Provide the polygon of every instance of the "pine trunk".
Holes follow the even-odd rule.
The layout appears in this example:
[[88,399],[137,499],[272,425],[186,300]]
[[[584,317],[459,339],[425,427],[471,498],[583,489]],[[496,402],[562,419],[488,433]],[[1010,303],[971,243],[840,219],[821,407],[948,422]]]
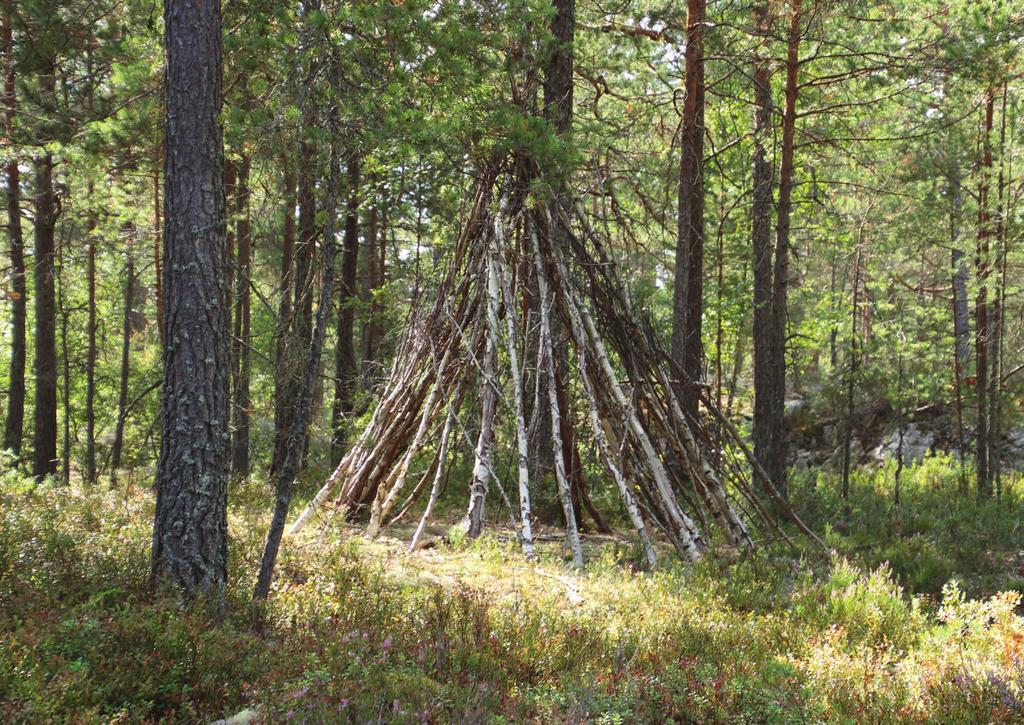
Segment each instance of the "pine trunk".
[[989,207],[990,179],[993,162],[991,139],[994,117],[995,92],[990,88],[986,95],[982,144],[981,174],[979,200],[979,225],[975,264],[979,285],[975,304],[976,332],[975,336],[977,417],[976,442],[977,491],[980,498],[989,498],[992,494],[992,484],[989,462],[989,429],[991,415],[989,393],[989,352],[990,344],[988,282],[990,274],[990,255],[991,217]]
[[54,264],[55,251],[56,197],[53,185],[53,158],[47,153],[35,158],[35,185],[36,189],[34,234],[35,336],[36,349],[34,358],[35,386],[35,417],[33,465],[33,476],[38,480],[57,471],[57,367],[55,315]]
[[672,337],[672,356],[681,373],[680,392],[684,411],[690,416],[697,415],[699,392],[693,387],[703,379],[702,323],[703,310],[704,203],[703,152],[704,122],[704,85],[703,26],[707,0],[688,0],[688,7],[685,51],[685,95],[682,121],[678,192],[678,207]]
[[795,150],[795,130],[799,64],[798,52],[801,33],[802,0],[792,0],[786,66],[785,103],[782,124],[782,138],[775,250],[773,263],[769,353],[770,360],[768,401],[770,406],[768,423],[775,432],[770,458],[771,465],[768,469],[776,489],[782,497],[787,497],[785,402],[786,380],[786,344],[787,332],[790,230],[792,207],[792,193],[795,182],[794,154]]
[[350,153],[348,161],[348,193],[338,301],[334,404],[332,414],[332,463],[335,467],[341,459],[346,447],[349,420],[354,408],[354,399],[358,378],[358,368],[356,356],[354,335],[355,305],[359,248],[360,160],[355,153]]
[[[21,224],[20,175],[18,160],[13,154],[5,164],[8,239],[11,264],[11,353],[7,395],[8,406],[5,421],[2,448],[13,452],[16,456],[20,456],[23,434],[26,391],[26,340],[27,292],[23,237]],[[12,59],[13,41],[11,10],[14,3],[10,0],[5,5],[3,32],[3,47],[4,63],[8,70],[5,76],[3,102],[5,117],[5,127],[9,137],[13,134],[16,109],[15,73]]]
[[133,303],[135,292],[135,283],[134,260],[130,250],[126,258],[124,304],[122,326],[122,341],[116,428],[111,453],[111,459],[112,479],[116,481],[121,464],[128,399],[128,389],[130,377],[130,348],[132,328]]
[[238,166],[236,213],[237,265],[236,271],[234,333],[233,337],[235,374],[233,395],[232,472],[236,477],[247,477],[250,470],[249,440],[250,418],[250,380],[251,358],[250,282],[252,261],[252,229],[249,204],[250,194],[249,178],[250,170],[250,157],[244,157]]
[[222,97],[221,68],[221,16],[219,0],[202,3],[168,0],[164,7],[166,58],[165,249],[164,265],[165,327],[164,372],[161,411],[161,448],[156,480],[157,495],[153,543],[152,575],[155,581],[163,581],[191,594],[221,595],[227,578],[227,489],[229,454],[230,353],[227,309],[226,228],[223,171],[224,156],[220,124]]
[[[767,146],[771,139],[771,121],[772,107],[769,64],[765,48],[759,48],[754,62],[753,75],[754,92],[752,238],[753,256],[753,361],[754,395],[753,429],[754,453],[774,484],[784,479],[784,460],[781,456],[783,431],[778,424],[778,411],[784,407],[783,391],[778,389],[775,375],[774,254],[771,236],[773,169],[767,154]],[[767,44],[770,38],[771,20],[767,2],[760,2],[753,8],[756,37],[760,43]]]
[[275,448],[272,453],[271,476],[274,472],[277,455],[277,442],[288,421],[291,402],[289,397],[288,382],[290,378],[289,362],[292,309],[294,252],[296,235],[296,179],[294,171],[285,158],[283,180],[283,223],[281,243],[281,262],[278,289],[279,299],[277,317],[275,325],[274,380],[274,418]]

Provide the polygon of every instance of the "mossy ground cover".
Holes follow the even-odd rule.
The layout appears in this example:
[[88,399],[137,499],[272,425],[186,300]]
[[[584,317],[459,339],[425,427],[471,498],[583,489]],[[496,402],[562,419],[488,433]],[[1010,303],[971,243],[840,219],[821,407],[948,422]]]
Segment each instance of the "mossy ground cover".
[[0,478],[0,722],[203,722],[253,707],[266,722],[716,722],[976,722],[1024,720],[1024,621],[1018,615],[1022,582],[1021,500],[1011,477],[1001,500],[978,504],[971,493],[960,494],[955,464],[931,459],[903,474],[902,506],[892,508],[892,469],[859,472],[847,512],[827,474],[795,481],[793,500],[834,551],[775,543],[742,560],[725,551],[688,570],[668,562],[655,573],[639,570],[640,554],[627,537],[589,537],[585,571],[572,571],[557,540],[542,542],[537,563],[525,563],[509,531],[498,528],[476,543],[439,535],[427,549],[407,554],[401,527],[370,543],[355,528],[332,521],[284,547],[272,598],[258,611],[247,603],[270,508],[270,493],[261,483],[238,484],[231,492],[232,577],[224,604],[182,603],[146,589],[153,499],[148,489],[33,486],[11,473]]

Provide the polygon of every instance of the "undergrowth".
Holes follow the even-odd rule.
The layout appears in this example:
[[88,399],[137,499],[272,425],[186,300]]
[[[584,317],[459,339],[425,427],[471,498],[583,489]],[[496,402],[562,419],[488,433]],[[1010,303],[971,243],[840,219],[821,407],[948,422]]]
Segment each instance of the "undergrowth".
[[204,722],[252,707],[266,722],[600,722],[1006,722],[1024,719],[1024,623],[1017,614],[1020,500],[1010,485],[1001,500],[980,504],[959,490],[956,472],[944,461],[930,461],[904,472],[902,505],[893,510],[891,470],[857,473],[847,516],[830,477],[794,482],[794,502],[835,551],[774,544],[749,557],[712,556],[688,570],[668,563],[656,572],[639,572],[636,549],[627,542],[590,544],[587,569],[573,573],[556,543],[541,547],[540,561],[527,565],[513,542],[493,534],[473,543],[436,540],[434,548],[408,555],[398,540],[365,541],[352,527],[333,525],[323,538],[308,537],[285,544],[272,597],[260,610],[247,604],[271,499],[265,487],[244,483],[231,492],[231,579],[226,602],[184,605],[168,594],[153,594],[147,587],[152,500],[150,491],[41,487],[5,475],[0,492],[0,722]]

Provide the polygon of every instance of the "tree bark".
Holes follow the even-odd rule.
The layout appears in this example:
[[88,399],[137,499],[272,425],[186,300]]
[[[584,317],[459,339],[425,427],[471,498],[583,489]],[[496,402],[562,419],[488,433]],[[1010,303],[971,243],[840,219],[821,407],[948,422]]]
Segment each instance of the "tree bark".
[[543,89],[544,93],[544,114],[558,135],[563,136],[571,130],[573,109],[574,53],[573,49],[575,25],[575,0],[553,0],[554,10],[550,28],[554,41],[548,61],[544,69]]
[[349,418],[354,408],[354,397],[358,380],[358,372],[354,335],[355,306],[359,246],[360,160],[354,152],[348,155],[348,193],[338,302],[335,371],[335,390],[332,414],[332,465],[337,466],[345,451]]
[[[87,315],[86,392],[86,459],[85,482],[95,483],[97,474],[95,424],[96,375],[97,348],[96,267],[97,248],[96,231],[96,215],[90,212],[87,234]],[[92,203],[92,187],[90,183],[90,207]]]
[[495,258],[503,298],[505,303],[506,343],[509,358],[516,414],[517,466],[517,474],[520,508],[520,538],[526,559],[531,561],[534,556],[532,525],[532,510],[529,486],[529,447],[524,398],[523,377],[519,359],[518,323],[516,311],[517,301],[513,295],[506,266],[501,256],[506,239],[505,234],[505,220],[501,218],[500,213],[495,225],[495,232],[491,253]]
[[161,216],[159,151],[154,159],[153,178],[153,212],[154,234],[153,254],[154,270],[154,292],[156,308],[159,340],[162,349],[165,343],[163,279],[162,268],[162,237],[161,233],[162,225]]
[[782,126],[782,139],[777,210],[776,243],[773,266],[773,284],[771,304],[769,356],[770,360],[769,380],[770,390],[768,394],[770,406],[768,424],[776,431],[770,457],[772,464],[769,471],[776,489],[781,496],[787,497],[786,464],[785,394],[786,388],[786,342],[787,336],[790,226],[795,170],[794,161],[796,109],[798,87],[799,59],[798,55],[801,32],[802,0],[791,0],[791,9],[786,66],[785,102]]
[[499,285],[493,255],[489,254],[486,269],[486,334],[484,351],[480,363],[480,401],[481,407],[480,426],[475,452],[474,465],[469,495],[469,504],[466,516],[468,538],[477,538],[482,531],[484,505],[493,471],[493,455],[495,435],[494,424],[499,395],[497,376],[497,361]]
[[[55,331],[54,257],[55,253],[55,227],[57,215],[56,196],[52,180],[53,166],[52,154],[46,153],[35,158],[35,218],[34,233],[35,333],[36,351],[34,360],[35,384],[35,421],[33,467],[33,476],[38,480],[57,471],[57,361]],[[47,86],[52,87],[52,82],[46,81]]]
[[61,479],[64,486],[70,485],[71,433],[71,381],[68,339],[70,311],[67,306],[67,292],[65,278],[66,249],[63,243],[57,248],[55,276],[57,291],[57,305],[61,322],[61,391],[63,434],[61,449]]
[[124,304],[122,332],[122,341],[116,428],[111,453],[111,469],[112,481],[116,482],[121,463],[128,401],[128,391],[130,375],[130,348],[132,328],[133,303],[135,292],[135,281],[134,260],[130,248],[126,256]]
[[161,415],[161,449],[156,478],[157,495],[153,542],[152,577],[192,594],[221,595],[227,577],[227,487],[229,455],[229,328],[226,305],[226,227],[223,176],[224,153],[219,119],[222,101],[220,1],[195,3],[184,0],[166,0],[164,11],[166,58],[165,247],[164,276],[166,338]]
[[993,298],[991,326],[989,392],[990,421],[989,430],[989,470],[991,485],[997,497],[1002,495],[1001,424],[1004,340],[1005,334],[1005,311],[1008,241],[1008,229],[1011,201],[1007,165],[1006,140],[1008,82],[1004,80],[1002,95],[1000,119],[1000,168],[998,177],[997,208],[995,231],[996,253],[995,269],[997,276]]
[[[21,216],[20,189],[20,173],[17,157],[12,154],[5,164],[8,239],[11,262],[11,354],[8,383],[8,405],[2,447],[20,457],[23,434],[25,401],[27,291]],[[8,69],[4,83],[3,103],[6,129],[9,138],[13,134],[16,109],[15,77],[13,59],[13,39],[11,13],[13,1],[9,0],[5,5],[2,41],[3,45],[4,62]]]
[[234,349],[233,359],[235,367],[232,444],[232,474],[238,477],[247,477],[250,470],[249,435],[250,423],[251,320],[250,311],[250,286],[252,255],[252,230],[249,201],[250,197],[249,175],[250,171],[250,158],[246,155],[238,165],[236,215],[237,262],[235,296],[234,334],[232,338]]
[[[754,259],[753,270],[753,355],[754,393],[753,434],[755,455],[774,484],[784,478],[784,461],[780,456],[783,431],[777,424],[777,411],[785,405],[775,384],[773,350],[774,251],[771,241],[771,218],[773,171],[766,148],[771,139],[771,121],[772,107],[769,64],[766,49],[762,47],[756,51],[753,72],[754,91],[752,241]],[[765,0],[753,7],[755,34],[761,44],[767,44],[770,36],[771,22],[769,3]]]
[[976,328],[975,342],[976,364],[976,395],[978,407],[976,437],[977,492],[979,497],[988,499],[992,494],[992,484],[989,462],[989,448],[990,402],[988,392],[990,335],[987,285],[990,274],[990,256],[991,218],[989,207],[990,179],[993,162],[991,139],[994,118],[995,90],[990,88],[986,93],[984,116],[979,203],[979,224],[975,264],[979,284],[975,306]]
[[703,313],[704,199],[703,156],[704,117],[704,92],[703,26],[706,7],[706,0],[688,0],[685,54],[685,96],[682,121],[678,192],[678,206],[674,296],[673,301],[672,356],[683,376],[680,385],[681,400],[684,411],[691,416],[697,415],[699,392],[693,387],[703,379],[702,321]]

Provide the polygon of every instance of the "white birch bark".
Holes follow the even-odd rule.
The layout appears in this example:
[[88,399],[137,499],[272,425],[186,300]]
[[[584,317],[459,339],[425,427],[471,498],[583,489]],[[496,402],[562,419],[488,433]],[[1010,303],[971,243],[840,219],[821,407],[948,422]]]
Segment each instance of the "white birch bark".
[[[603,374],[615,400],[625,414],[630,428],[638,444],[652,476],[673,530],[673,542],[685,561],[694,562],[701,558],[705,545],[697,526],[681,508],[672,490],[668,474],[636,412],[630,404],[620,384],[609,359],[603,342],[589,313],[584,306],[579,303],[574,291],[568,284],[568,271],[560,251],[556,249],[554,253],[559,273],[566,282],[564,293],[569,296],[575,308],[579,311],[583,326],[587,333]],[[537,234],[533,230],[535,245]]]
[[534,250],[540,300],[541,320],[540,344],[548,379],[548,396],[552,422],[552,435],[553,455],[559,492],[566,523],[566,535],[573,554],[573,560],[576,567],[583,567],[583,552],[571,500],[570,486],[565,466],[560,426],[561,419],[557,396],[557,389],[553,358],[550,322],[550,306],[553,301],[536,231],[531,224],[531,234]]
[[495,242],[492,254],[495,260],[500,279],[505,304],[507,343],[515,401],[518,456],[517,461],[520,510],[520,536],[525,556],[529,560],[533,559],[534,555],[531,519],[531,505],[529,487],[529,468],[528,461],[529,451],[526,425],[521,371],[519,366],[516,305],[516,301],[511,292],[507,270],[500,256],[502,243],[505,239],[500,215],[495,227]]
[[577,359],[583,384],[588,401],[591,423],[600,452],[607,468],[612,475],[631,521],[640,539],[649,566],[653,567],[657,566],[657,558],[635,499],[630,491],[624,475],[613,455],[605,433],[597,403],[597,394],[587,364],[586,352],[587,348],[585,335],[578,311],[572,299],[566,299],[572,330],[577,343]]
[[486,314],[487,322],[485,348],[480,365],[481,377],[481,423],[476,448],[472,482],[470,488],[470,500],[466,516],[467,536],[475,539],[482,531],[484,505],[492,470],[494,439],[494,422],[498,399],[496,368],[498,328],[497,313],[499,295],[497,277],[493,259],[489,258],[486,267],[487,286],[486,291]]

